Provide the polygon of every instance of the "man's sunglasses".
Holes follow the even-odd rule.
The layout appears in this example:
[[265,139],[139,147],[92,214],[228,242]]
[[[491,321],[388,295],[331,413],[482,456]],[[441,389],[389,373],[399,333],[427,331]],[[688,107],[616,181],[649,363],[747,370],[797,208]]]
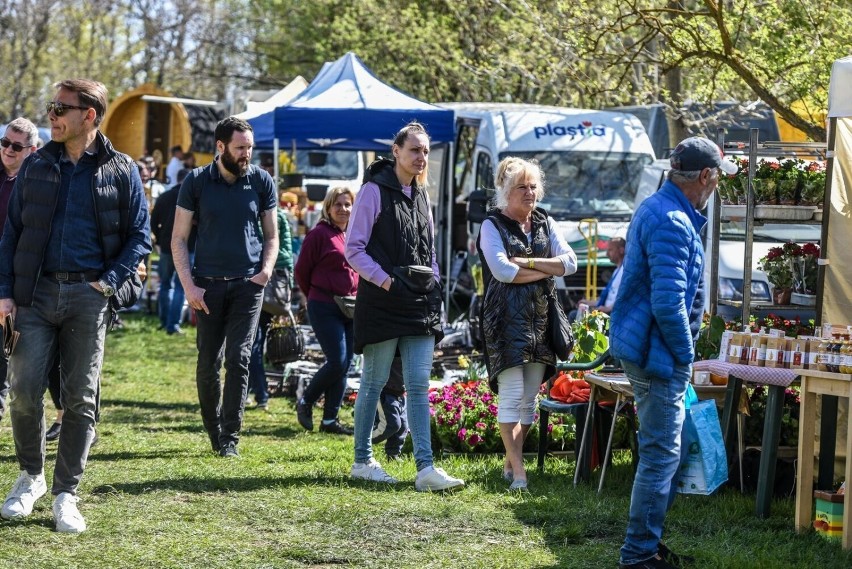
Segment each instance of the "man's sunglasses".
[[59,102],[48,102],[46,106],[46,110],[48,114],[52,113],[56,116],[59,117],[63,116],[68,110],[76,109],[74,110],[87,110],[92,107],[83,106],[79,106],[66,104]]
[[11,146],[14,152],[18,153],[22,152],[26,148],[29,146],[25,146],[18,143],[13,142],[6,137],[2,137],[0,140],[0,144],[3,148],[7,148]]

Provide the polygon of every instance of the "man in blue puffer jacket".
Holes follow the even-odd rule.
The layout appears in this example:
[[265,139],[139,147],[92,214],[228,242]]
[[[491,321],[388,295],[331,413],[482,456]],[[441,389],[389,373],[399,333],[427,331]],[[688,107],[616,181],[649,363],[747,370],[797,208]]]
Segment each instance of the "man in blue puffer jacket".
[[737,166],[725,158],[716,144],[705,138],[693,137],[683,141],[673,151],[668,179],[656,194],[646,199],[635,212],[628,234],[622,281],[611,317],[611,354],[620,359],[634,392],[639,419],[639,463],[634,482],[626,540],[621,550],[620,567],[655,568],[679,567],[688,557],[674,555],[661,542],[665,517],[675,495],[675,477],[680,461],[681,432],[685,416],[684,397],[691,375],[695,341],[700,327],[704,302],[703,272],[704,266],[703,248],[699,232],[707,220],[701,213],[717,186],[721,170],[728,174],[736,174]]

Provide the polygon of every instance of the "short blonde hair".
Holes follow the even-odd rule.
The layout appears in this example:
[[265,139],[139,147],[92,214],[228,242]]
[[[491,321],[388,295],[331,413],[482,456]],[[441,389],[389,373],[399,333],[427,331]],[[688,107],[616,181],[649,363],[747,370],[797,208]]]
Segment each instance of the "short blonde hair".
[[354,204],[355,195],[351,188],[345,187],[335,187],[330,189],[329,189],[323,201],[321,213],[321,219],[322,219],[329,223],[333,223],[330,214],[330,210],[340,195],[348,195]]
[[536,192],[536,203],[544,197],[544,174],[536,160],[527,160],[516,157],[506,157],[498,165],[496,181],[495,207],[502,209],[508,206],[508,196],[517,181],[533,178],[538,180]]

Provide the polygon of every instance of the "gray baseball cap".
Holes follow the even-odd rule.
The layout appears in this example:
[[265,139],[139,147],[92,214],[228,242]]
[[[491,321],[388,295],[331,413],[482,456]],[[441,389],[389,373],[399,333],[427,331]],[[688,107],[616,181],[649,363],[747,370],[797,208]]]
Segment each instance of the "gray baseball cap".
[[728,175],[737,174],[738,168],[735,163],[725,158],[722,151],[717,144],[707,138],[699,137],[692,137],[684,140],[677,145],[670,156],[670,163],[673,169],[684,171],[699,171],[705,168],[719,168]]

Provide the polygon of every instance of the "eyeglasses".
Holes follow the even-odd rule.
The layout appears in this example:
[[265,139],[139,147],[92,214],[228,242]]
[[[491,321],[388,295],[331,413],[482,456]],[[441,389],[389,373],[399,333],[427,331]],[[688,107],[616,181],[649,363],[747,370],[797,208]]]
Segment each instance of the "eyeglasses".
[[26,148],[29,146],[25,146],[18,143],[13,142],[4,136],[3,138],[0,138],[0,144],[3,148],[7,148],[11,147],[14,152],[18,153],[22,152]]
[[85,106],[81,106],[71,105],[60,102],[52,102],[47,102],[46,110],[49,115],[52,112],[56,117],[60,117],[64,115],[66,111],[71,109],[82,110],[87,110],[92,107]]

